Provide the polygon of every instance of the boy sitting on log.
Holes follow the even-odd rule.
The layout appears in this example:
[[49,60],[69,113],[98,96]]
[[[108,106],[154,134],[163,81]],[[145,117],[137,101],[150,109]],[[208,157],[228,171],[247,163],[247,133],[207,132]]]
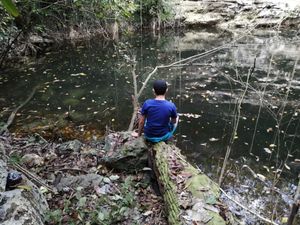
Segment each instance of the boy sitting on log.
[[153,90],[155,95],[155,99],[149,99],[145,101],[140,111],[138,127],[138,132],[133,132],[132,136],[137,137],[141,135],[144,128],[144,133],[145,139],[151,142],[156,143],[162,141],[166,141],[172,137],[178,123],[178,117],[176,108],[175,104],[167,100],[166,100],[165,96],[168,89],[166,81],[162,80],[155,80],[153,84]]

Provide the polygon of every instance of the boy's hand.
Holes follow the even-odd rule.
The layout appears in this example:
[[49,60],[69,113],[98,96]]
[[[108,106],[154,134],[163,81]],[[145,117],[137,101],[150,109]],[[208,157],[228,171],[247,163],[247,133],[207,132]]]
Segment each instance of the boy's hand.
[[139,136],[138,132],[134,131],[130,134],[134,137],[139,137]]

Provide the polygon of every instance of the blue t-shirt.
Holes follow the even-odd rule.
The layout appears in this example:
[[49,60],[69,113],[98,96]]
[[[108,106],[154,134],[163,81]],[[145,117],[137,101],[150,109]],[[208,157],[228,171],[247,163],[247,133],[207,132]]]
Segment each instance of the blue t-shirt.
[[177,116],[176,107],[172,102],[165,100],[161,100],[149,99],[145,101],[141,110],[141,114],[145,116],[146,117],[146,121],[144,127],[144,132],[146,136],[151,137],[159,137],[163,136],[170,131],[170,125],[169,127],[170,119],[171,118],[176,118]]

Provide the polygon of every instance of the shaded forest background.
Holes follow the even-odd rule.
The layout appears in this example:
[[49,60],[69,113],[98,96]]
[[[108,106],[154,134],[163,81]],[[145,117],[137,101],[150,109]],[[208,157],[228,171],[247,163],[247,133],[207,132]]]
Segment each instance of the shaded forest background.
[[168,2],[163,0],[70,0],[35,0],[31,1],[27,0],[14,2],[10,0],[2,0],[0,6],[0,17],[2,18],[0,24],[0,66],[4,64],[7,59],[31,55],[36,55],[43,51],[53,43],[67,39],[72,39],[85,38],[99,34],[109,39],[115,39],[121,31],[124,35],[135,32],[133,31],[141,26],[146,27],[150,26],[155,29],[159,29],[163,25],[171,25],[172,15],[171,8]]

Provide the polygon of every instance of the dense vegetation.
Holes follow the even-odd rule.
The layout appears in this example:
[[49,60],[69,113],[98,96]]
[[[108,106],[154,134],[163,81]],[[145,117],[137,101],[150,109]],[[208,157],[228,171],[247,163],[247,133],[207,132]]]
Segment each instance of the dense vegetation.
[[67,38],[79,38],[92,36],[96,33],[100,33],[107,38],[115,38],[115,34],[120,31],[128,32],[140,26],[147,26],[152,25],[152,27],[158,28],[173,17],[169,6],[169,2],[165,0],[73,0],[30,0],[17,1],[14,3],[10,0],[1,0],[0,9],[0,15],[2,19],[0,25],[0,46],[2,50],[0,57],[0,66],[9,55],[20,56],[36,54],[46,46],[53,42]]

